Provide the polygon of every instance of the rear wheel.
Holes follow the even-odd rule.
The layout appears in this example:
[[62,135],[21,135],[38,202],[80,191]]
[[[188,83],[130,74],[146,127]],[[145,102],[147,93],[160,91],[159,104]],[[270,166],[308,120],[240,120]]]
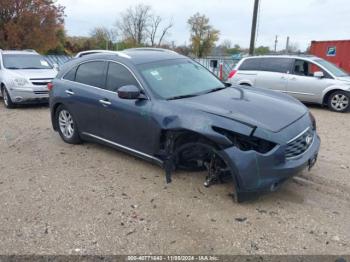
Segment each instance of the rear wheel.
[[55,116],[56,124],[58,128],[58,131],[62,139],[66,142],[72,144],[77,144],[81,143],[81,141],[76,123],[71,113],[65,106],[61,105],[57,108]]
[[1,91],[5,107],[9,109],[14,108],[15,106],[15,105],[12,101],[10,96],[6,88],[6,87],[3,86],[1,89]]
[[350,97],[349,93],[342,91],[338,90],[340,91],[336,91],[329,96],[328,101],[328,106],[332,111],[341,112],[345,112],[349,111],[350,107]]

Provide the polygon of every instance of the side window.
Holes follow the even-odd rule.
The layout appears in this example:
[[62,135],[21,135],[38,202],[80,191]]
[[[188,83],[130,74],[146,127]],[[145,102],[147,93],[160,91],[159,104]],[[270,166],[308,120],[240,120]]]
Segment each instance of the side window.
[[243,62],[239,68],[239,70],[247,70],[255,71],[259,70],[260,66],[260,63],[261,59],[259,58],[253,58],[251,59],[247,59],[243,61]]
[[110,61],[109,65],[107,77],[107,81],[106,88],[111,91],[117,91],[117,89],[123,86],[128,85],[134,85],[138,87],[139,87],[138,83],[134,77],[130,72],[128,69],[121,65]]
[[95,61],[93,62],[87,62],[79,66],[76,72],[75,81],[81,83],[96,87],[104,88],[105,77],[104,70],[105,66],[105,62],[103,61]]
[[69,80],[71,81],[75,81],[75,79],[77,68],[75,67],[69,71],[64,75],[63,79]]
[[295,61],[293,70],[293,74],[303,76],[312,77],[314,76],[314,72],[320,71],[323,72],[325,78],[330,78],[330,75],[325,71],[315,64],[312,63],[304,60],[296,59]]
[[290,70],[292,59],[286,58],[263,58],[261,62],[260,69],[261,71],[276,72],[282,73],[286,73]]

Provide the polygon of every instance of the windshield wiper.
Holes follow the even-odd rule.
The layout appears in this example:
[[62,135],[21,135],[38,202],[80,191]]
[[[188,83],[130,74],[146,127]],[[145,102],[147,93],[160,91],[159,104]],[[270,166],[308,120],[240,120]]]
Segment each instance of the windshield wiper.
[[181,95],[168,98],[166,99],[169,100],[174,100],[178,99],[187,98],[191,97],[198,96],[198,94],[189,94],[187,95]]
[[6,69],[15,70],[21,69],[17,67],[6,67]]
[[35,67],[25,67],[23,68],[21,69],[43,69],[45,68]]
[[214,92],[227,88],[225,87],[218,87],[213,89],[212,89],[205,92],[205,94]]

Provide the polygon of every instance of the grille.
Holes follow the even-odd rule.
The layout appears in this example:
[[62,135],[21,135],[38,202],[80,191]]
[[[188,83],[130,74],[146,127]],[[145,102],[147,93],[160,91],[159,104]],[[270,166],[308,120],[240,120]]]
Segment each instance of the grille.
[[294,158],[304,153],[311,145],[313,141],[314,137],[314,132],[312,128],[308,128],[308,129],[304,131],[295,138],[289,142],[288,141],[286,152],[286,158]]
[[37,85],[41,86],[46,85],[53,80],[51,79],[53,78],[33,78],[29,80],[31,81],[33,85]]
[[34,94],[47,94],[50,92],[48,91],[34,91]]

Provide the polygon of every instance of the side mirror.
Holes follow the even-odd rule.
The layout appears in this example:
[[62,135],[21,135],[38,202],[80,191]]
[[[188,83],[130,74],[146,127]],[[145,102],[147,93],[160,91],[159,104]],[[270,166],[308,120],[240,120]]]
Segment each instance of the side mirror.
[[119,98],[126,99],[138,99],[140,96],[141,92],[139,88],[133,85],[126,85],[121,87],[117,90],[118,96]]
[[314,77],[319,78],[323,78],[324,76],[323,72],[321,71],[318,71],[314,72]]

